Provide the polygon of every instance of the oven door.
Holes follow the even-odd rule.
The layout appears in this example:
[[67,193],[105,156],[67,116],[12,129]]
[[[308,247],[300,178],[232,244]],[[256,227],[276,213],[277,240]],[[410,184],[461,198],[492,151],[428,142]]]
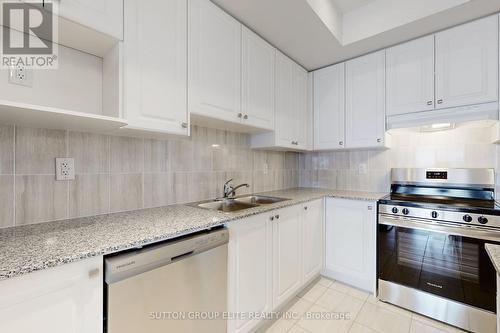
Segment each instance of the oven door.
[[378,228],[378,278],[387,281],[429,293],[492,312],[496,312],[496,272],[485,250],[485,243],[498,243],[498,233],[467,228],[460,228],[443,225],[430,224],[425,220],[396,217],[380,214]]

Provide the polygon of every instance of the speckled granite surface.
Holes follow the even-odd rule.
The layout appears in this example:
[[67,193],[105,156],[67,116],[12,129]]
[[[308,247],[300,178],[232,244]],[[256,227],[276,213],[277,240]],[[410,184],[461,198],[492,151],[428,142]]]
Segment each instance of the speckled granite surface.
[[165,240],[219,225],[252,215],[321,198],[327,196],[350,199],[374,201],[386,194],[381,193],[342,191],[302,188],[263,193],[262,194],[292,199],[282,202],[248,209],[234,213],[223,213],[182,205],[176,205],[119,213],[3,229],[0,230],[0,280],[6,279],[51,267],[92,257],[111,253]]
[[500,245],[490,244],[486,244],[485,247],[488,254],[498,274],[500,274]]

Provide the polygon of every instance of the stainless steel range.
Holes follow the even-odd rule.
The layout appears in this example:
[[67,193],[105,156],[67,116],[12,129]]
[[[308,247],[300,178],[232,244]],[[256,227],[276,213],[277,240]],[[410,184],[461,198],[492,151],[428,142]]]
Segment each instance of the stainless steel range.
[[391,194],[380,200],[378,206],[377,258],[378,262],[378,295],[379,299],[473,332],[496,332],[496,272],[484,248],[485,243],[500,243],[500,208],[495,201],[495,175],[493,169],[434,169],[392,169]]

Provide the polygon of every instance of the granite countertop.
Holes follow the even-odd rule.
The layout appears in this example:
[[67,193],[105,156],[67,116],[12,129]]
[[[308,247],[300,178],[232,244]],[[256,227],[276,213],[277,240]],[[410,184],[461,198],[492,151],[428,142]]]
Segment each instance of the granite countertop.
[[321,198],[326,196],[339,198],[375,201],[386,194],[382,193],[347,191],[340,191],[324,189],[297,188],[293,189],[259,193],[260,194],[292,199],[278,203],[256,207],[233,213],[222,213],[184,205],[176,205],[89,217],[31,225],[0,229],[0,281],[32,272],[88,258],[134,248],[184,235],[264,212]]
[[498,274],[500,274],[500,245],[492,244],[486,244],[485,247],[488,254]]

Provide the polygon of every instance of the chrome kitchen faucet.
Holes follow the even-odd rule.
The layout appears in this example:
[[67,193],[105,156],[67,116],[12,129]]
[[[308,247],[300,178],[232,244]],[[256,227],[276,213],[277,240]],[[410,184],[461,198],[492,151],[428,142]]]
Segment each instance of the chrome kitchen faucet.
[[246,183],[241,184],[234,187],[233,188],[230,184],[233,180],[232,178],[224,183],[223,190],[223,198],[226,199],[230,198],[234,198],[235,194],[236,194],[236,190],[242,187],[250,187],[250,185]]

